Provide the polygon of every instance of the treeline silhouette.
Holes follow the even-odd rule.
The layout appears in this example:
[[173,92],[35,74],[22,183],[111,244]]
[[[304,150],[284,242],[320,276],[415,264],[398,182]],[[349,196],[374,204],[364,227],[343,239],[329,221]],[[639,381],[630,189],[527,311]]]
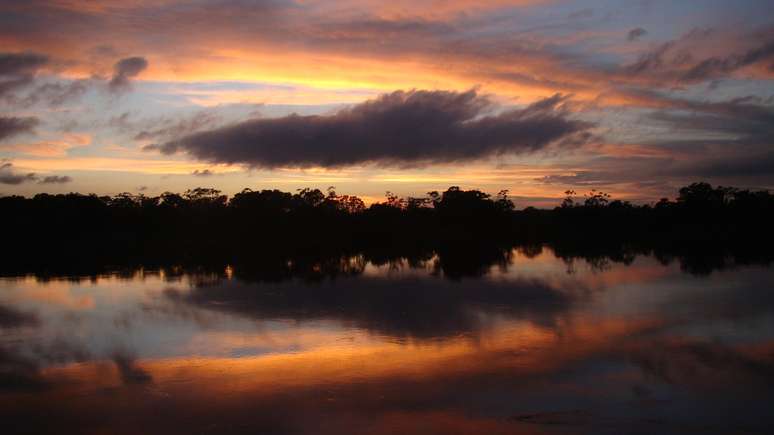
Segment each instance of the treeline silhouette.
[[656,250],[667,255],[686,256],[709,251],[716,256],[767,256],[774,237],[774,195],[767,191],[754,191],[695,183],[680,189],[675,200],[664,199],[654,204],[636,205],[594,190],[581,198],[571,190],[556,209],[516,208],[505,190],[493,196],[477,190],[464,190],[454,187],[418,198],[401,198],[388,192],[385,200],[368,206],[357,196],[340,195],[334,190],[304,189],[291,193],[274,190],[244,190],[230,198],[213,188],[196,188],[181,194],[167,193],[154,197],[125,193],[113,196],[73,194],[38,194],[33,197],[9,196],[0,198],[0,214],[5,224],[4,268],[17,270],[63,267],[71,263],[129,264],[193,262],[233,263],[251,257],[279,258],[326,257],[367,252],[373,258],[422,257],[434,252],[447,251],[446,259],[458,258],[451,253],[459,251],[467,258],[521,245],[530,246],[551,245],[558,254],[587,257],[610,252],[640,252]]

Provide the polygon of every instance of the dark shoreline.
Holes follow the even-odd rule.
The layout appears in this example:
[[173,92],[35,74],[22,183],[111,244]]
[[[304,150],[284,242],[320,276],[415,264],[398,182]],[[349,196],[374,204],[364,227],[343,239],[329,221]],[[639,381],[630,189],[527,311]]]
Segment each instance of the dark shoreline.
[[663,200],[654,205],[635,205],[592,192],[580,203],[569,196],[561,206],[550,210],[529,208],[515,211],[505,192],[495,198],[477,190],[465,191],[453,187],[444,192],[430,192],[427,197],[402,199],[388,194],[387,201],[366,208],[358,198],[306,189],[294,194],[274,190],[257,192],[246,190],[230,199],[211,189],[197,189],[181,195],[167,194],[154,198],[124,194],[113,197],[74,194],[0,198],[0,211],[6,223],[0,275],[50,275],[127,268],[146,267],[223,265],[324,263],[336,258],[361,255],[379,264],[402,258],[417,262],[434,256],[454,266],[452,276],[475,274],[484,265],[498,263],[513,248],[532,250],[548,245],[561,258],[582,258],[624,262],[637,255],[652,255],[664,263],[676,258],[688,270],[704,274],[728,264],[769,264],[774,256],[774,196],[768,192],[753,192],[698,183],[681,189],[676,201]]

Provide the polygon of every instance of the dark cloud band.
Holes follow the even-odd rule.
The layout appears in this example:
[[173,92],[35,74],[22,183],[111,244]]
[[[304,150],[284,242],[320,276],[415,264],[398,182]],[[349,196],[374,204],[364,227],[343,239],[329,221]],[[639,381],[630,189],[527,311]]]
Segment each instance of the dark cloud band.
[[315,166],[334,167],[373,162],[385,165],[416,165],[471,160],[493,155],[527,153],[542,149],[553,143],[570,140],[586,134],[591,124],[571,119],[564,107],[567,97],[558,94],[521,109],[487,116],[492,107],[491,101],[473,91],[461,92],[411,90],[394,92],[340,111],[331,116],[290,116],[271,119],[255,119],[234,125],[189,135],[163,144],[145,147],[169,154],[183,151],[200,160],[216,163],[243,164],[253,167],[302,167]]
[[21,134],[33,132],[34,128],[39,124],[39,119],[32,117],[0,117],[0,141]]
[[18,185],[29,182],[36,182],[39,184],[62,184],[71,182],[72,178],[68,176],[59,176],[55,175],[40,177],[34,173],[18,173],[14,171],[12,163],[5,161],[0,161],[0,184],[13,185]]
[[30,84],[34,79],[35,75],[39,69],[46,65],[49,61],[48,57],[34,53],[0,53],[0,97],[4,97],[9,93],[19,88]]

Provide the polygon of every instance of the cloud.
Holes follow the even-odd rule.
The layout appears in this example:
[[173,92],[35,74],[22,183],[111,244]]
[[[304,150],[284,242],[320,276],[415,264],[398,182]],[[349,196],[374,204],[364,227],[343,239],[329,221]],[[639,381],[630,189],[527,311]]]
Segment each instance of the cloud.
[[71,182],[72,178],[68,176],[57,176],[55,175],[40,177],[33,172],[21,174],[14,171],[12,163],[5,161],[7,162],[0,162],[0,184],[17,185],[28,182],[38,182],[38,184],[61,184]]
[[753,143],[769,145],[774,141],[774,106],[760,103],[758,97],[748,96],[725,101],[715,102],[696,101],[674,98],[661,98],[668,109],[657,111],[650,114],[649,118],[665,124],[676,130],[701,132],[722,135],[706,142],[745,143]]
[[26,133],[32,133],[35,127],[39,124],[39,120],[34,117],[0,117],[0,141],[18,135]]
[[37,180],[37,176],[33,173],[19,174],[13,171],[11,163],[7,162],[0,164],[0,184],[17,185],[27,182],[33,181]]
[[8,93],[16,89],[32,83],[35,75],[39,69],[48,63],[48,57],[40,54],[32,53],[0,53],[0,97],[4,97]]
[[0,76],[10,76],[33,73],[48,62],[47,56],[34,53],[0,53]]
[[138,75],[148,67],[148,61],[142,57],[129,57],[119,60],[114,66],[114,73],[109,83],[109,88],[115,92],[122,91],[128,89],[130,85],[130,80]]
[[39,183],[42,184],[62,184],[67,183],[72,181],[72,178],[68,176],[58,176],[55,175],[51,176],[46,176],[41,179],[40,179]]
[[629,31],[627,35],[627,40],[631,42],[631,41],[635,41],[644,36],[648,33],[644,28],[638,27]]
[[582,186],[592,186],[610,184],[614,184],[620,182],[614,175],[602,172],[582,171],[566,175],[559,175],[559,174],[543,176],[534,180],[540,183],[545,184],[573,185]]
[[214,174],[215,173],[208,169],[203,169],[205,170],[193,170],[192,175],[200,177],[206,177],[214,175]]
[[92,81],[88,79],[79,79],[65,82],[45,83],[37,87],[25,98],[19,102],[21,105],[30,106],[42,101],[53,107],[58,107],[71,100],[77,99],[86,93]]
[[745,185],[760,185],[765,186],[774,184],[774,153],[770,150],[751,150],[742,152],[730,150],[725,152],[721,151],[717,152],[713,150],[706,158],[686,161],[677,163],[662,172],[674,176],[681,176],[695,179],[726,180],[735,180],[734,184],[741,182]]
[[415,165],[472,160],[499,154],[517,154],[537,151],[559,142],[568,142],[586,134],[592,124],[569,118],[565,105],[568,97],[559,94],[537,102],[525,108],[490,115],[493,104],[474,90],[464,92],[411,90],[394,92],[339,111],[331,116],[306,116],[292,115],[280,118],[251,120],[225,127],[193,134],[159,145],[146,146],[145,150],[159,150],[166,155],[184,151],[197,159],[214,163],[243,164],[252,167],[307,167],[312,166],[335,167],[373,162],[384,165]]
[[768,78],[774,71],[774,26],[745,33],[723,32],[712,29],[694,29],[677,39],[663,43],[654,49],[640,56],[638,61],[625,67],[623,72],[637,76],[650,78],[654,83],[681,83],[692,84],[725,77],[745,67],[761,66]]
[[682,80],[688,82],[697,82],[723,76],[741,68],[750,65],[760,62],[770,62],[767,66],[770,71],[774,71],[774,41],[769,41],[764,45],[751,49],[743,53],[731,55],[726,57],[712,57],[704,60],[695,65],[682,76]]
[[[1,101],[18,108],[27,108],[42,101],[53,107],[59,106],[71,99],[79,97],[85,93],[91,80],[87,79],[64,80],[53,82],[44,83],[34,86],[38,81],[36,77],[39,70],[51,63],[49,57],[41,54],[29,52],[25,53],[0,53],[0,95]],[[24,97],[20,97],[16,92],[24,88],[31,88]]]
[[88,134],[78,133],[62,133],[57,139],[32,142],[15,142],[0,146],[0,150],[13,152],[32,156],[47,157],[66,156],[69,150],[76,147],[82,147],[90,144],[92,140],[92,136]]
[[204,110],[196,113],[188,117],[180,119],[166,118],[155,119],[153,123],[135,135],[133,139],[138,141],[153,140],[166,140],[195,132],[207,127],[213,127],[220,119],[219,115],[211,111]]
[[[0,6],[14,26],[0,29],[0,37],[24,41],[29,48],[66,54],[63,47],[77,47],[110,33],[111,47],[96,43],[77,60],[79,70],[104,70],[104,56],[114,56],[127,48],[153,56],[160,67],[154,71],[164,81],[173,70],[177,80],[221,80],[223,75],[246,80],[271,79],[295,84],[313,67],[318,81],[341,82],[344,76],[352,83],[363,83],[377,89],[387,89],[485,83],[489,88],[524,97],[560,92],[574,92],[579,99],[589,100],[616,82],[670,88],[690,65],[714,58],[723,59],[771,40],[769,30],[736,27],[715,30],[710,37],[702,36],[702,29],[668,44],[672,49],[657,71],[632,73],[638,63],[628,65],[629,54],[610,59],[597,50],[599,33],[582,28],[583,21],[538,25],[529,14],[519,18],[512,8],[523,1],[490,1],[483,5],[475,1],[436,2],[420,5],[415,1],[387,2],[354,0],[345,2],[293,1],[209,1],[195,7],[184,7],[176,2],[152,3],[131,1],[131,6],[112,6],[104,10],[131,10],[132,19],[116,20],[78,8],[62,9],[61,3],[36,2],[26,8]],[[622,11],[559,9],[563,15],[579,18],[597,16],[603,21]],[[148,37],[137,38],[137,23],[151,21],[155,25],[144,29]],[[682,17],[670,14],[666,19],[673,24]],[[116,74],[117,83],[125,83],[127,77]],[[730,13],[743,12],[751,7],[737,7]],[[211,38],[212,28],[218,28],[218,38]],[[687,53],[694,57],[688,62],[681,56]],[[684,61],[681,67],[672,64],[672,60]],[[603,34],[609,24],[600,23]],[[696,24],[713,25],[697,19]]]
[[580,164],[567,165],[562,172],[541,177],[533,180],[543,185],[592,186],[630,185],[649,183],[652,187],[661,182],[663,194],[669,194],[677,186],[694,180],[706,180],[716,184],[734,185],[752,188],[769,188],[774,185],[774,106],[764,99],[752,96],[735,98],[725,101],[705,101],[684,99],[654,92],[640,91],[630,96],[637,100],[640,106],[657,108],[638,117],[639,129],[658,132],[652,139],[620,144],[591,144],[584,148],[584,161]]
[[[354,15],[363,15],[370,14],[376,16],[410,16],[427,19],[437,19],[464,14],[480,14],[490,12],[497,9],[507,11],[512,8],[519,8],[542,3],[545,0],[489,0],[485,2],[474,0],[460,0],[428,1],[420,2],[409,0],[394,0],[387,2],[380,0],[341,0],[336,2],[336,11],[349,11]],[[317,8],[329,6],[331,2],[323,0],[311,0],[303,2]]]

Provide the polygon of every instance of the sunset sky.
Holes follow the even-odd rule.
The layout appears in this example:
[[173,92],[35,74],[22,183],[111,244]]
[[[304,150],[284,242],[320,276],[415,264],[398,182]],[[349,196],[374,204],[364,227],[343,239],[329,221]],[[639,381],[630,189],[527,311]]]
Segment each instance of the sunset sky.
[[245,188],[293,190],[307,186],[359,195],[369,202],[381,199],[387,189],[401,195],[417,195],[455,185],[491,192],[508,189],[517,205],[555,206],[565,190],[603,190],[618,198],[646,202],[674,196],[677,188],[693,181],[762,189],[774,187],[774,19],[771,0],[635,0],[629,1],[475,0],[213,0],[29,0],[0,2],[0,194],[32,195],[39,192],[130,193],[150,195],[210,186],[232,194]]

